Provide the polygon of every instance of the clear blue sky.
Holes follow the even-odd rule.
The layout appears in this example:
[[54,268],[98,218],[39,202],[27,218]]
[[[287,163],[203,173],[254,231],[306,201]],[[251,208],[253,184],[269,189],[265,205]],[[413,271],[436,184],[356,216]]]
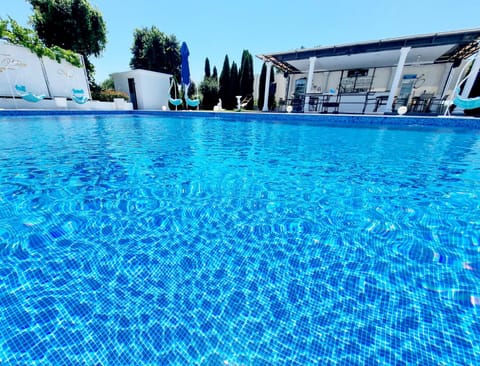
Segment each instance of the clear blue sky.
[[[190,50],[190,64],[192,80],[198,82],[203,79],[205,58],[209,58],[212,69],[215,65],[220,73],[226,55],[239,66],[243,49],[248,49],[255,59],[254,72],[259,74],[261,63],[254,55],[265,53],[285,51],[302,47],[325,46],[420,34],[475,28],[480,27],[480,0],[404,0],[400,1],[382,0],[356,0],[324,1],[318,0],[276,1],[256,0],[228,1],[224,0],[186,1],[138,0],[129,1],[101,0],[89,0],[91,4],[100,10],[106,23],[108,43],[101,57],[91,59],[96,67],[96,81],[100,83],[107,78],[110,73],[129,70],[134,28],[155,26],[168,35],[174,34],[180,42],[186,41]],[[32,12],[30,4],[23,0],[1,0],[0,17],[5,18],[8,14],[24,26],[28,24],[28,19]]]

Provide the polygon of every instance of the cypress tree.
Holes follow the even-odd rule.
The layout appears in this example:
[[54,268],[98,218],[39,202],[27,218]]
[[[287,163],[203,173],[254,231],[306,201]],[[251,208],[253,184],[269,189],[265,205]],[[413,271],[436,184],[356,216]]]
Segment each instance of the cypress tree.
[[240,71],[240,94],[242,95],[243,99],[250,98],[249,102],[245,108],[246,109],[252,110],[254,104],[253,97],[254,81],[253,60],[252,56],[248,50],[244,50],[242,55],[242,59]]
[[205,63],[205,74],[204,79],[212,77],[211,76],[210,63],[208,58],[206,58]]
[[222,71],[220,75],[219,82],[219,97],[222,101],[222,105],[224,109],[229,109],[232,107],[229,105],[230,95],[230,67],[228,55],[226,55],[224,61]]
[[214,78],[218,83],[218,72],[216,66],[214,66],[212,76],[213,80]]
[[258,89],[259,87],[258,94],[258,107],[261,111],[262,110],[264,102],[265,92],[264,94],[265,88],[266,76],[266,72],[267,68],[265,63],[263,63],[260,75]]
[[236,96],[241,94],[240,93],[240,89],[239,76],[237,64],[234,62],[232,62],[231,70],[230,75],[230,85],[229,106],[231,106],[231,109],[235,109],[237,106],[237,101]]
[[268,109],[270,110],[274,110],[276,106],[275,95],[276,91],[276,87],[275,76],[274,67],[271,68],[270,77],[269,94],[268,105]]

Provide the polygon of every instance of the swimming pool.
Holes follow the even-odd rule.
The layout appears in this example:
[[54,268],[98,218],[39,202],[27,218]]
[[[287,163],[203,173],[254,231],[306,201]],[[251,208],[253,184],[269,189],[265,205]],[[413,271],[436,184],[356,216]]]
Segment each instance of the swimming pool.
[[140,364],[263,365],[376,365],[474,365],[480,356],[479,298],[480,294],[480,130],[445,126],[420,126],[440,119],[425,120],[352,117],[259,116],[247,114],[215,115],[165,113],[156,115],[13,116],[0,118],[0,361],[7,364],[104,365]]

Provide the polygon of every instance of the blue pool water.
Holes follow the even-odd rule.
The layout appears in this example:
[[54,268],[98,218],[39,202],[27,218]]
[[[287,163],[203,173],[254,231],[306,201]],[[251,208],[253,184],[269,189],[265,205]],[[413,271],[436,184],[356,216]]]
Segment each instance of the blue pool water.
[[20,116],[0,118],[0,364],[109,365],[365,365],[475,365],[480,358],[480,129],[418,126],[418,122],[402,119],[403,127],[388,125],[355,127],[335,124],[325,116],[318,119],[246,116],[205,117],[195,113],[182,115]]

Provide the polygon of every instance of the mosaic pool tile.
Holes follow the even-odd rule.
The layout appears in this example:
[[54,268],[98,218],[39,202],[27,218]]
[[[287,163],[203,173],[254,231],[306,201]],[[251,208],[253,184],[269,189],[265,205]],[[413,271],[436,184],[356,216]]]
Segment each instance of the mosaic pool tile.
[[480,187],[480,135],[474,123],[460,120],[460,128],[452,127],[455,119],[396,119],[335,116],[322,118],[266,115],[133,114],[65,115],[55,116],[3,116],[0,123],[0,364],[110,365],[315,365],[475,365],[480,356],[480,327],[478,310],[480,303],[480,223],[478,219]]

